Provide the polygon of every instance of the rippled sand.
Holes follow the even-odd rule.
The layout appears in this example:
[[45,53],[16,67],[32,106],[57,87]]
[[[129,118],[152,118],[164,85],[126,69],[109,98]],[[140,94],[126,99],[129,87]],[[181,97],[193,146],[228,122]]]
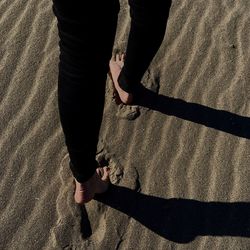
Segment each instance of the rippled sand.
[[[58,42],[56,21],[51,8],[51,1],[0,0],[0,84],[0,132],[0,249],[193,249],[250,249],[250,173],[249,169],[250,155],[250,14],[250,4],[248,0],[235,1],[231,0],[211,1],[200,0],[188,1],[173,0],[166,35],[161,47],[141,82],[147,89],[139,106],[117,106],[112,98],[112,85],[108,77],[107,84],[105,112],[100,135],[97,159],[108,161],[112,171],[111,180],[114,185],[107,194],[81,208],[74,204],[72,178],[68,165],[68,156],[59,120],[57,106]],[[124,50],[130,24],[127,2],[122,0],[120,18],[114,50]]]

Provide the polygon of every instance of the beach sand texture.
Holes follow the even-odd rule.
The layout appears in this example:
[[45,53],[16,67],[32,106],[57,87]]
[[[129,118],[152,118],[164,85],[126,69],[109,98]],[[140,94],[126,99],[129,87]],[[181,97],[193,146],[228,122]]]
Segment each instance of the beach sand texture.
[[[141,81],[145,90],[139,106],[117,106],[112,98],[112,85],[109,77],[107,81],[105,109],[98,147],[97,157],[100,162],[106,161],[110,164],[112,186],[107,194],[99,197],[82,207],[77,206],[73,200],[73,180],[68,165],[68,156],[59,120],[57,105],[58,44],[57,25],[51,6],[51,1],[39,0],[0,0],[0,7],[0,134],[0,249],[183,249],[250,249],[250,173],[249,169],[250,155],[250,2],[246,0],[235,1],[231,0],[212,1],[198,0],[187,1],[173,0],[164,42]],[[114,51],[125,49],[130,22],[127,1],[122,0]]]

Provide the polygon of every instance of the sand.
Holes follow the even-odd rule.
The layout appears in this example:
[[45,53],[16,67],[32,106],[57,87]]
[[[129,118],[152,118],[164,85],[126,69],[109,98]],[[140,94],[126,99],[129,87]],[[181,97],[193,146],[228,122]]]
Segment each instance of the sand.
[[[112,98],[112,83],[107,79],[106,101],[97,154],[98,161],[106,160],[110,164],[112,186],[107,194],[99,197],[82,207],[74,204],[72,178],[68,165],[68,156],[59,120],[57,105],[58,43],[56,20],[52,12],[50,0],[0,0],[0,81],[1,85],[0,98],[0,249],[176,249],[250,249],[250,173],[249,169],[250,155],[250,35],[250,4],[248,0],[235,1],[231,0],[211,1],[199,0],[187,1],[173,0],[165,38],[161,47],[144,76],[142,83],[148,90],[139,105],[130,107],[121,105],[117,106]],[[114,49],[125,50],[129,26],[128,1],[122,0],[117,34]]]

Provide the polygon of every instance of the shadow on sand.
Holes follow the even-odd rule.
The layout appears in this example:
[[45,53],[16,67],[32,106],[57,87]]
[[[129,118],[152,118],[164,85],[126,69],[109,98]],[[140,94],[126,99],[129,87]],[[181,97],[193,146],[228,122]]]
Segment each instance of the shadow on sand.
[[193,103],[189,103],[179,99],[171,98],[166,96],[160,95],[151,91],[146,88],[141,84],[137,88],[135,97],[136,100],[134,104],[141,106],[146,107],[152,110],[158,111],[164,114],[171,116],[175,116],[182,119],[196,123],[237,136],[243,138],[250,139],[250,118],[231,113],[226,111],[213,109],[202,105]]
[[[165,199],[147,195],[136,192],[125,187],[111,185],[108,192],[101,195],[97,195],[95,199],[132,217],[146,227],[161,236],[169,240],[179,243],[188,243],[194,240],[198,236],[227,236],[250,237],[250,218],[249,214],[250,208],[250,203],[242,202],[229,203],[219,202],[202,202],[194,200],[182,199]],[[175,116],[179,118],[193,122],[215,129],[243,138],[250,139],[250,118],[241,116],[225,111],[218,110],[198,104],[186,102],[182,100],[171,98],[157,94],[145,88],[141,85],[137,90],[136,95],[136,104],[142,106],[158,111],[167,115]],[[82,220],[82,234],[84,238],[91,236],[90,222],[89,224],[86,211],[82,206]]]
[[202,202],[194,200],[182,199],[164,199],[139,193],[125,187],[111,185],[108,192],[101,195],[97,195],[95,199],[132,217],[146,227],[161,236],[169,240],[179,243],[188,243],[195,239],[196,236],[229,236],[250,237],[250,218],[249,214],[250,208],[250,203],[242,202],[229,203],[219,202]]

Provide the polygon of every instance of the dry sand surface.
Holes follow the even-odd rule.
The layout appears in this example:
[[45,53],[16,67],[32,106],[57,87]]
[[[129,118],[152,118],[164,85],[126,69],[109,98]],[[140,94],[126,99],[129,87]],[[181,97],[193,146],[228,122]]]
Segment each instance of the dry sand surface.
[[[108,160],[112,171],[111,178],[113,185],[107,194],[92,201],[84,207],[77,206],[73,200],[72,176],[68,166],[68,156],[59,120],[57,107],[58,41],[56,21],[51,8],[51,1],[39,0],[0,0],[0,85],[0,131],[0,249],[168,249],[250,249],[250,170],[250,13],[250,0],[193,0],[187,1],[173,0],[165,40],[141,82],[148,89],[139,106],[117,106],[112,98],[111,81],[107,80],[106,102],[98,149],[98,160]],[[128,1],[122,0],[120,18],[114,49],[125,50],[129,26]]]

